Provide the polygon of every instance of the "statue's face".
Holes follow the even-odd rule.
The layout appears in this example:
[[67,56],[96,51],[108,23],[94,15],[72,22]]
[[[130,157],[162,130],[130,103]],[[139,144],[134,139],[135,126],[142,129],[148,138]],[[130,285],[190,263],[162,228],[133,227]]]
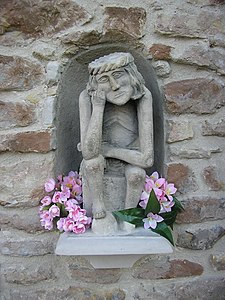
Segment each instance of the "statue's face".
[[96,78],[98,85],[98,89],[104,91],[106,96],[106,100],[111,103],[118,105],[123,105],[127,103],[130,99],[133,93],[133,89],[130,82],[130,77],[124,68],[118,68],[118,69],[102,73],[103,74],[98,74],[97,73]]

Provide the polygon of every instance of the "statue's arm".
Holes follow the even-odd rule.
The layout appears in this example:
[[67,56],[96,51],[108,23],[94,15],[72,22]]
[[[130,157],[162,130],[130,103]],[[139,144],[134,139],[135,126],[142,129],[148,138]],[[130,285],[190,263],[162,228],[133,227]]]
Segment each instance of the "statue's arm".
[[119,159],[124,161],[130,164],[136,165],[143,168],[147,168],[153,166],[153,127],[152,104],[152,97],[150,92],[146,88],[146,92],[142,99],[139,100],[138,109],[137,113],[138,119],[139,134],[140,148],[139,150],[134,150],[123,148],[117,148],[107,144],[103,145],[103,153],[105,157],[111,157]]
[[91,100],[85,89],[80,95],[79,102],[80,121],[81,143],[81,148],[82,154],[84,159],[88,160],[97,157],[100,153],[101,149],[102,133],[103,115],[104,111],[105,103],[104,95],[100,93],[95,92]]

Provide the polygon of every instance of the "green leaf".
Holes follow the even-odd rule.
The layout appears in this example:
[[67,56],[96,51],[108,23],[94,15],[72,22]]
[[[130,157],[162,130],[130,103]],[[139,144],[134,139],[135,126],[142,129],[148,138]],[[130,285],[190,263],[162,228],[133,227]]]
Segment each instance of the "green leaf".
[[169,226],[173,225],[174,221],[175,222],[177,215],[178,212],[176,211],[170,211],[172,212],[167,212],[159,214],[162,218],[163,217],[165,223]]
[[47,206],[42,207],[41,211],[42,209],[42,211],[49,210],[49,209],[51,206],[52,205],[49,205]]
[[175,197],[173,197],[173,202],[174,200],[175,204],[173,208],[178,211],[180,212],[185,210],[184,209],[184,208],[179,200]]
[[146,215],[151,212],[154,214],[158,214],[160,210],[160,204],[157,198],[153,189],[151,191],[147,205],[145,209],[145,215]]
[[170,229],[166,224],[164,221],[159,223],[158,222],[156,229],[151,229],[152,231],[157,233],[164,237],[174,246],[174,243],[172,233]]
[[114,216],[120,219],[120,220],[128,222],[137,226],[142,226],[143,222],[142,220],[145,216],[144,211],[144,209],[140,208],[132,208],[128,209],[117,211],[112,212]]

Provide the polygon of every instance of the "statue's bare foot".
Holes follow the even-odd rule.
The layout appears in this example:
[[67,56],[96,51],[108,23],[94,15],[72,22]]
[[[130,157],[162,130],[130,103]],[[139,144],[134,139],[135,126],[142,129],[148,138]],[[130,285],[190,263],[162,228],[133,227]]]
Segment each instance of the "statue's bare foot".
[[95,205],[93,208],[93,215],[94,219],[100,219],[105,218],[106,214],[106,213],[105,209],[103,205]]

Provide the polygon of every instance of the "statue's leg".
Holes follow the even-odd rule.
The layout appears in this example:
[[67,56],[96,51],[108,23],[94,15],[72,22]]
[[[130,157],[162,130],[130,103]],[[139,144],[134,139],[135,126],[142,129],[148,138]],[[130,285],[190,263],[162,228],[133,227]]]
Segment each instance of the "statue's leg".
[[125,168],[125,174],[127,185],[126,197],[125,202],[125,208],[129,208],[136,207],[140,198],[142,190],[144,186],[145,178],[146,174],[145,170],[139,167],[131,165],[127,165]]
[[105,217],[106,213],[103,197],[103,178],[105,161],[103,156],[99,155],[98,157],[88,160],[84,160],[82,165],[83,169],[82,174],[83,172],[84,192],[84,207],[86,207],[90,208],[90,202],[92,205],[92,213],[94,218],[96,219],[100,219]]

